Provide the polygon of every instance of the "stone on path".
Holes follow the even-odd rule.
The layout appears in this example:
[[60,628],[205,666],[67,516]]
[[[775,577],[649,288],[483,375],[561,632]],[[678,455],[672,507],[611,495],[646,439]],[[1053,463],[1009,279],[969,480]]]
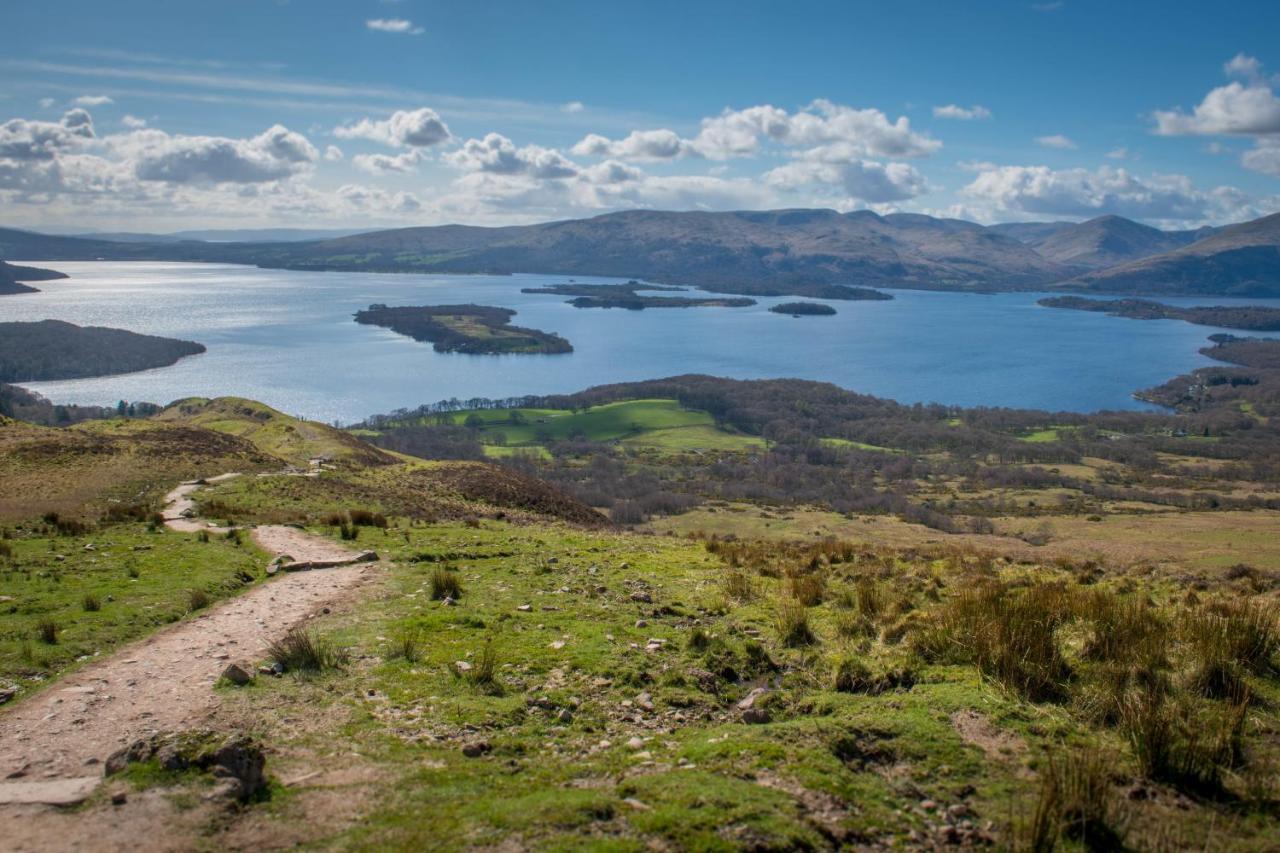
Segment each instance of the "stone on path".
[[0,782],[0,804],[38,804],[60,806],[68,806],[80,803],[87,799],[97,787],[102,777],[94,776],[45,781],[25,780]]

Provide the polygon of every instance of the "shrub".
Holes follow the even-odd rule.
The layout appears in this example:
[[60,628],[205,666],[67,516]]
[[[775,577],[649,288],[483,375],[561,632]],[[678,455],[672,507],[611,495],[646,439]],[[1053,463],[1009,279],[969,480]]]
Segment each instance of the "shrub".
[[96,612],[101,610],[101,602],[99,598],[92,594],[86,594],[82,600],[82,607],[85,612]]
[[1025,844],[1026,849],[1037,851],[1053,851],[1060,839],[1067,839],[1087,850],[1123,850],[1129,821],[1129,815],[1122,799],[1112,794],[1106,761],[1095,750],[1065,751],[1060,755],[1049,755],[1042,779],[1037,805]]
[[340,667],[345,663],[345,655],[335,649],[329,641],[300,627],[295,627],[287,632],[281,639],[273,641],[268,645],[268,654],[271,659],[282,666],[286,671],[295,671],[317,673]]
[[210,540],[209,532],[204,529],[200,529],[197,534],[197,541],[201,543],[208,543]]
[[450,569],[442,567],[438,567],[433,570],[430,579],[430,591],[432,600],[442,600],[447,597],[456,600],[462,596],[462,588],[459,575]]
[[779,601],[775,616],[775,627],[780,640],[785,646],[794,647],[806,646],[815,643],[817,639],[810,626],[807,608],[800,602],[792,598],[784,598]]
[[1273,668],[1272,658],[1280,647],[1280,631],[1273,616],[1263,605],[1248,601],[1220,603],[1191,612],[1183,620],[1183,635],[1192,647],[1197,660],[1202,667],[1228,661],[1234,662],[1252,672],[1261,673]]
[[1143,775],[1155,781],[1168,783],[1188,792],[1213,794],[1220,791],[1222,770],[1241,761],[1247,702],[1230,705],[1213,717],[1194,716],[1188,706],[1173,700],[1158,689],[1131,693],[1121,707],[1121,723]]
[[41,618],[36,625],[36,633],[39,639],[44,643],[49,645],[53,645],[57,643],[60,629],[57,623],[51,619],[47,618]]
[[1144,600],[1133,596],[1119,596],[1101,589],[1078,596],[1075,611],[1090,622],[1091,630],[1085,642],[1082,655],[1089,660],[1120,662],[1130,661],[1156,666],[1164,666],[1166,659],[1167,625]]
[[359,529],[356,525],[345,522],[340,523],[339,530],[340,539],[344,541],[355,541],[359,535]]
[[349,520],[352,525],[373,527],[384,529],[388,527],[388,521],[384,515],[365,509],[353,509],[348,511],[347,515]]
[[203,609],[210,604],[210,599],[208,595],[204,590],[198,589],[193,589],[188,591],[188,607],[190,611],[195,611]]
[[692,650],[701,652],[706,650],[710,646],[711,638],[703,628],[699,627],[694,627],[691,632],[688,641],[688,647]]

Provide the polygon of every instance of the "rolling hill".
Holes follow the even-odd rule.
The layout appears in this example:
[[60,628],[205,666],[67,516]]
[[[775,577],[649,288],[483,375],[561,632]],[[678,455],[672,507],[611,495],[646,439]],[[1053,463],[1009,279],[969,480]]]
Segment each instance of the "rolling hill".
[[1068,288],[1101,292],[1127,293],[1215,295],[1250,297],[1280,297],[1280,214],[1273,215],[1227,227],[1189,245],[1139,260],[1082,275],[1066,284]]
[[709,212],[625,211],[584,219],[505,227],[450,225],[393,229],[320,240],[268,242],[205,242],[198,240],[131,242],[52,236],[0,228],[0,258],[51,260],[157,260],[241,263],[270,268],[396,272],[589,275],[616,276],[741,294],[822,296],[822,287],[837,284],[970,291],[1046,289],[1060,285],[1117,292],[1263,295],[1280,289],[1280,235],[1272,217],[1219,230],[1163,231],[1112,215],[1077,223],[1015,223],[986,227],[967,221],[912,214],[840,213],[832,210],[794,209],[770,211]]

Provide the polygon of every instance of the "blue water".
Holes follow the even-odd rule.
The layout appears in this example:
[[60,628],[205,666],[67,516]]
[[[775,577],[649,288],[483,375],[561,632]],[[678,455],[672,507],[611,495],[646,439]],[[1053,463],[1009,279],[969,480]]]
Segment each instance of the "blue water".
[[[57,403],[108,404],[121,399],[166,402],[185,396],[235,395],[258,399],[290,413],[325,421],[351,422],[372,414],[444,399],[570,392],[598,384],[695,372],[740,378],[795,377],[828,381],[852,390],[898,400],[1081,411],[1151,408],[1131,398],[1132,392],[1213,362],[1196,352],[1217,329],[1173,321],[1138,321],[1036,306],[1040,294],[971,295],[899,290],[887,302],[834,302],[838,315],[795,319],[765,310],[783,299],[760,299],[758,306],[742,309],[703,308],[633,311],[572,308],[559,296],[521,294],[520,288],[567,281],[567,276],[476,276],[295,272],[209,264],[93,262],[31,262],[68,272],[69,280],[39,283],[40,293],[0,297],[0,320],[56,319],[200,341],[209,351],[167,368],[116,377],[26,384]],[[574,343],[574,354],[553,356],[474,356],[435,353],[431,347],[377,327],[354,324],[351,314],[375,301],[399,306],[468,302],[515,308],[515,323],[558,333]],[[1280,304],[1280,300],[1176,299],[1175,304]],[[578,282],[613,282],[578,276]]]

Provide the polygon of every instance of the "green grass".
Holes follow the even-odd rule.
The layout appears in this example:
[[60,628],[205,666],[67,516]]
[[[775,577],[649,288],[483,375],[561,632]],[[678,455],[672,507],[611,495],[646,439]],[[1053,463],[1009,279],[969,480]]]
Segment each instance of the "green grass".
[[[13,555],[0,563],[0,680],[31,689],[74,666],[82,657],[102,654],[185,616],[190,609],[193,590],[202,591],[210,601],[229,596],[263,576],[266,556],[250,545],[246,536],[241,546],[217,536],[202,544],[194,535],[171,532],[151,533],[142,523],[107,526],[89,535],[72,537],[49,536],[35,530],[18,528],[14,538],[6,541]],[[41,622],[57,625],[57,642],[49,645],[38,638]],[[87,597],[96,600],[99,610],[84,607]]]
[[765,449],[765,440],[760,437],[728,432],[711,425],[694,425],[647,431],[633,438],[622,439],[621,443],[626,447],[647,448],[668,452],[709,451],[739,452]]
[[820,442],[825,445],[838,448],[854,448],[868,451],[892,453],[905,453],[906,451],[896,448],[882,446],[840,438],[821,438]]
[[1031,443],[1041,443],[1056,442],[1060,440],[1060,427],[1051,427],[1034,431],[1018,436],[1020,440]]

